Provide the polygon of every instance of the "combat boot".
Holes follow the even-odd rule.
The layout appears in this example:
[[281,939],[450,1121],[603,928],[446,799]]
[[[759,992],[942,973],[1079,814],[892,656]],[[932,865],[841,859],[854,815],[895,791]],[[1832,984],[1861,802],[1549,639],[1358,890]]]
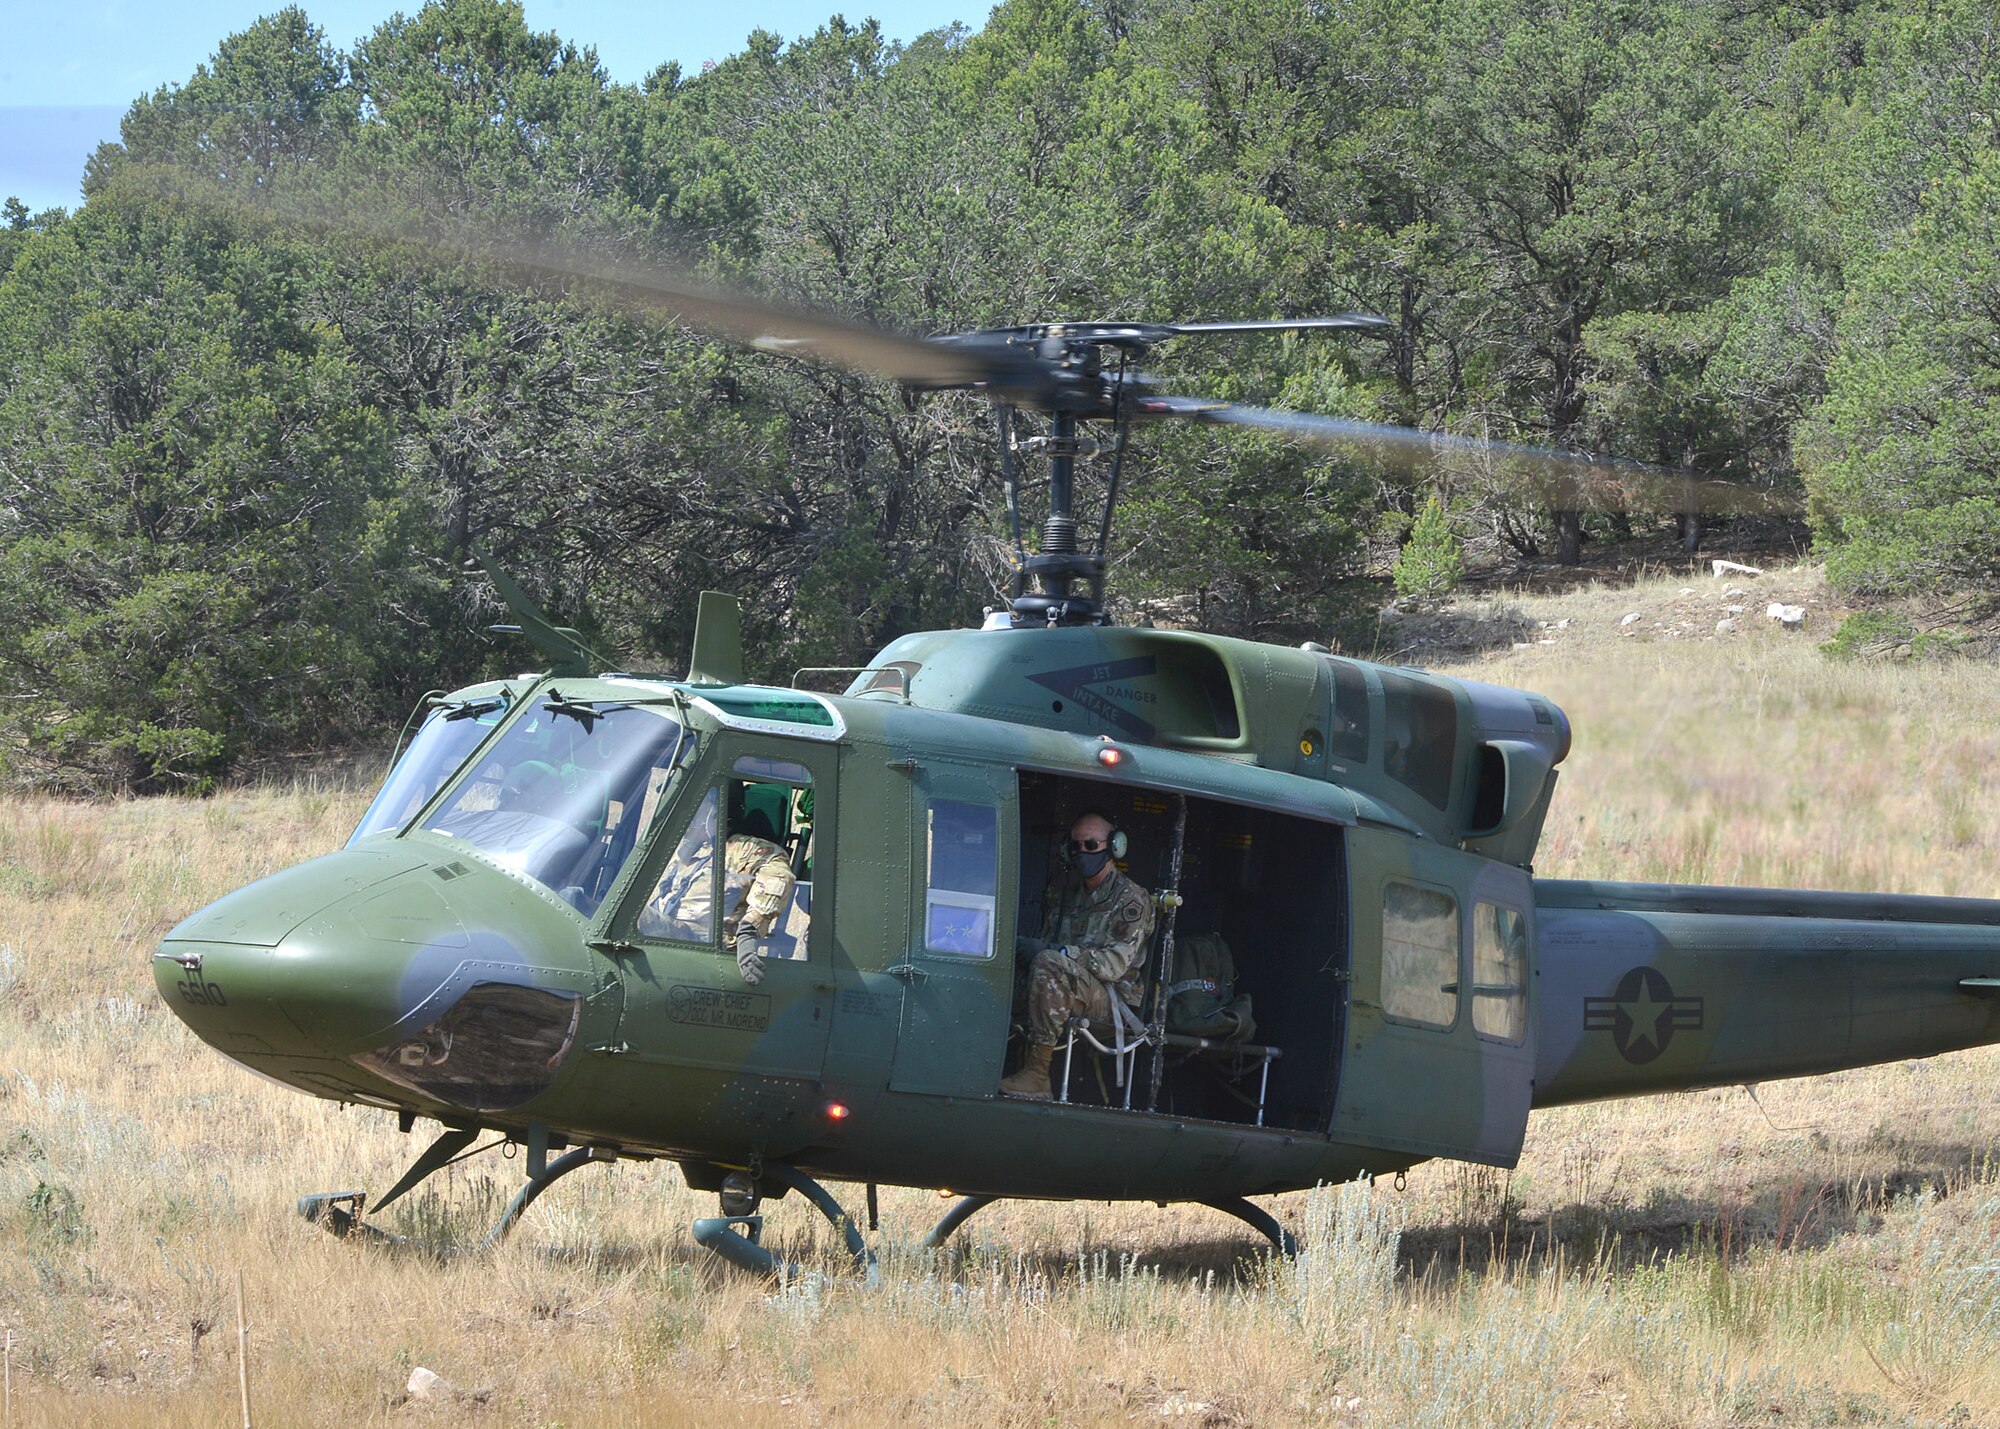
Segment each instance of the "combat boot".
[[1013,1075],[1002,1080],[998,1090],[1002,1095],[1031,1100],[1051,1100],[1050,1075],[1054,1048],[1050,1045],[1030,1042],[1027,1046],[1023,1064]]

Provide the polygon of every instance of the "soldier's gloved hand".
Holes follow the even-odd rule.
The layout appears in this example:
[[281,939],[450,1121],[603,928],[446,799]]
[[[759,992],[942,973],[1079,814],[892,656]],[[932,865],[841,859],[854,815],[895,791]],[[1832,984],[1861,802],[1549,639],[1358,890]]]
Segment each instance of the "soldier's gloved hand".
[[735,936],[735,952],[738,969],[746,984],[753,987],[761,983],[765,974],[764,955],[758,946],[758,939],[754,928],[744,927],[738,930]]

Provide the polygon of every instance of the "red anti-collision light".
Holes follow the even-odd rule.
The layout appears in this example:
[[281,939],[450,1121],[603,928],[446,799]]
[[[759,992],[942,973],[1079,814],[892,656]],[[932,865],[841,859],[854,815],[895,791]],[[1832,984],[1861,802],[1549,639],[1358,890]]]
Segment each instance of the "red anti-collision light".
[[838,1101],[829,1101],[824,1108],[824,1113],[829,1120],[836,1122],[843,1121],[850,1116],[851,1110],[845,1103]]
[[1100,763],[1106,767],[1115,767],[1123,762],[1126,757],[1123,751],[1115,747],[1108,746],[1099,750],[1097,756]]

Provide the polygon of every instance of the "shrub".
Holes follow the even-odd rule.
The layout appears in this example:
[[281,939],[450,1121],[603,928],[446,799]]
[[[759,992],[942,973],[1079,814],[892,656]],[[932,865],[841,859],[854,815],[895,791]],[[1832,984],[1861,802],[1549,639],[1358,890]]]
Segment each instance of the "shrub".
[[1443,503],[1433,494],[1419,514],[1395,563],[1392,575],[1399,598],[1423,601],[1439,600],[1457,588],[1463,577],[1462,543],[1450,523]]

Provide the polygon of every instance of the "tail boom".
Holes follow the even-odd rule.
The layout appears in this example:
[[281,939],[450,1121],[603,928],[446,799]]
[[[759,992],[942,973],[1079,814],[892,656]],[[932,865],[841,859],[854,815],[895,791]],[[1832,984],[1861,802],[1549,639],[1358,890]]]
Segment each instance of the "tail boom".
[[1815,1074],[2000,1042],[2000,901],[1779,890],[1536,880],[1537,1062],[1534,1107]]

